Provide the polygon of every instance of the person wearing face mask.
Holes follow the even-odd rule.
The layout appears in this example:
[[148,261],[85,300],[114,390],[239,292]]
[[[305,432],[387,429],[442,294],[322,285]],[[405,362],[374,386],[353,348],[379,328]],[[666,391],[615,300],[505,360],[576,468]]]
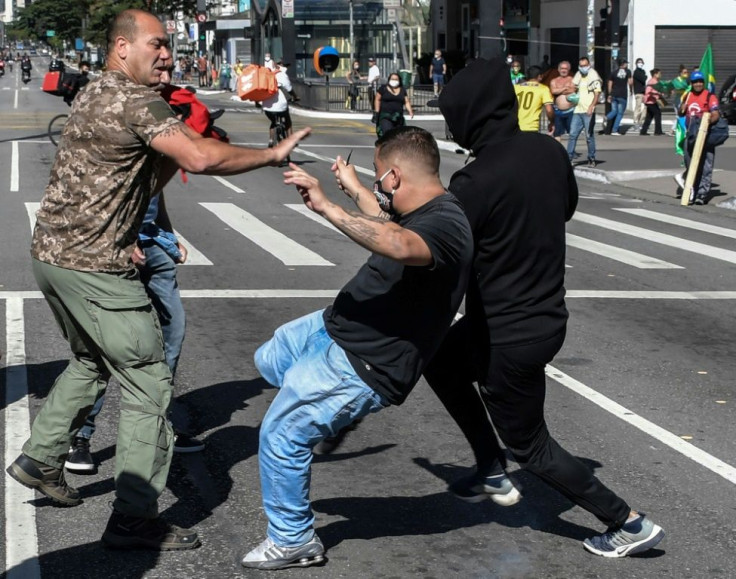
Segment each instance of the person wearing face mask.
[[644,104],[644,95],[646,90],[647,80],[647,74],[644,68],[644,60],[639,57],[636,61],[636,67],[632,74],[633,82],[633,91],[635,99],[635,105],[633,117],[634,130],[640,130],[646,113],[646,108]]
[[444,87],[444,80],[447,70],[446,62],[442,55],[441,51],[438,48],[434,53],[429,69],[429,76],[432,80],[434,89],[434,96],[437,97]]
[[405,121],[403,111],[405,107],[409,114],[411,119],[413,119],[413,111],[411,103],[406,90],[403,86],[399,74],[395,72],[389,75],[387,84],[380,87],[376,94],[374,105],[374,110],[377,111],[376,133],[380,137],[386,132],[393,128],[405,125]]
[[365,78],[360,72],[360,62],[356,59],[353,63],[352,68],[347,72],[346,77],[349,84],[348,87],[348,99],[347,99],[350,110],[356,110],[357,101],[359,97],[359,85],[361,81],[365,80]]
[[376,178],[372,190],[361,184],[353,167],[338,157],[332,168],[339,186],[356,204],[359,211],[347,210],[327,198],[318,180],[293,163],[285,174],[285,183],[295,185],[307,207],[324,218],[372,254],[354,277],[346,284],[329,307],[283,325],[254,353],[255,365],[265,380],[279,389],[261,424],[258,453],[264,509],[268,520],[267,538],[241,560],[244,567],[276,570],[293,564],[310,565],[324,561],[324,548],[314,529],[314,519],[309,500],[312,449],[328,435],[332,435],[360,418],[405,401],[452,322],[466,286],[473,249],[470,227],[458,201],[444,189],[439,174],[440,153],[431,133],[418,127],[402,127],[389,131],[376,141],[374,160]]
[[510,71],[510,76],[511,80],[514,85],[518,84],[524,80],[525,76],[522,70],[520,61],[514,59],[511,64]]
[[73,74],[65,73],[64,86],[68,87],[63,94],[63,100],[69,107],[81,89],[89,83],[90,62],[86,61],[82,61],[79,65],[79,74]]
[[276,69],[276,63],[272,60],[270,52],[266,52],[264,58],[264,67],[269,69],[270,70],[275,71]]
[[592,168],[596,166],[596,152],[595,137],[591,125],[596,106],[602,87],[602,80],[596,71],[590,66],[590,62],[587,56],[582,56],[579,60],[579,66],[578,71],[573,78],[573,84],[577,89],[579,100],[574,110],[567,150],[570,161],[574,159],[577,140],[581,132],[584,132],[586,138],[588,158],[588,166]]

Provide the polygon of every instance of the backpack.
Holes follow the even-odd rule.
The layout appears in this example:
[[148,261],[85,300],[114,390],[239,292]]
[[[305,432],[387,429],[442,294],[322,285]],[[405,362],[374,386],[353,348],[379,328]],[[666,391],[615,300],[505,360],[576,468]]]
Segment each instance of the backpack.
[[278,90],[278,86],[275,73],[269,69],[255,64],[251,64],[246,67],[238,78],[237,83],[237,92],[239,97],[243,100],[262,101],[277,94]]
[[199,100],[191,89],[179,87],[174,85],[168,85],[160,93],[177,115],[181,115],[181,120],[196,132],[207,138],[213,138],[226,142],[230,142],[225,130],[213,125],[214,121],[222,115],[224,111],[210,112],[206,105]]

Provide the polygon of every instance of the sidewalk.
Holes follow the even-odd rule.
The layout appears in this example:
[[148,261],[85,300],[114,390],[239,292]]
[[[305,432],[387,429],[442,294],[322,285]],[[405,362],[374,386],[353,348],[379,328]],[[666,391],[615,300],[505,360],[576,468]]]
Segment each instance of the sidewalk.
[[[624,135],[598,135],[605,106],[599,105],[596,114],[596,157],[598,164],[595,169],[579,166],[575,166],[576,177],[597,182],[609,186],[614,191],[620,187],[623,193],[638,194],[679,205],[681,201],[676,198],[678,187],[674,180],[675,175],[684,171],[683,159],[675,153],[673,136],[653,136],[654,127],[650,127],[650,136],[641,136],[633,129],[632,113],[628,110],[621,124],[621,131]],[[731,127],[731,138],[717,148],[711,200],[707,206],[698,206],[698,210],[728,209],[736,211],[736,170],[730,170],[736,167],[736,127]],[[454,143],[446,139],[444,119],[441,114],[419,113],[409,122],[422,127],[433,133],[441,150],[468,154]],[[370,114],[345,111],[313,111],[292,105],[290,111],[294,117],[315,118],[347,119],[370,124]],[[219,106],[227,105],[244,111],[256,108],[254,103],[242,101],[230,91],[198,90],[198,95],[217,101]],[[675,117],[673,112],[663,112],[662,126],[665,133],[672,129]],[[578,139],[576,150],[582,161],[586,156],[586,139],[581,135]],[[567,147],[567,136],[563,136],[562,145]]]

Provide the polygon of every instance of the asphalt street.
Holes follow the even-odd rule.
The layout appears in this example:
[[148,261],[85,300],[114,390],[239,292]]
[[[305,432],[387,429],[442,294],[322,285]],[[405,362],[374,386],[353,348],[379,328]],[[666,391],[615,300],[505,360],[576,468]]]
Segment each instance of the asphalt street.
[[[647,512],[668,534],[657,548],[639,557],[611,561],[585,553],[580,541],[606,529],[593,517],[511,463],[511,474],[525,498],[508,509],[489,502],[465,504],[446,492],[447,484],[472,471],[472,455],[462,436],[422,381],[405,404],[368,417],[334,454],[315,457],[311,490],[317,530],[328,552],[325,566],[279,571],[281,577],[326,578],[689,578],[732,577],[736,561],[733,490],[736,480],[735,320],[736,212],[716,206],[682,208],[672,194],[580,178],[581,201],[568,230],[567,285],[570,320],[566,345],[548,369],[547,422],[556,438],[635,508]],[[280,324],[325,306],[365,259],[368,253],[303,209],[299,195],[282,181],[283,169],[272,167],[225,179],[190,175],[187,184],[177,177],[165,191],[174,226],[192,250],[191,263],[178,270],[187,314],[187,335],[177,377],[175,410],[207,445],[203,453],[175,456],[160,509],[175,524],[197,528],[203,544],[198,550],[177,553],[119,552],[106,549],[99,542],[112,502],[118,387],[113,381],[91,446],[100,469],[93,475],[67,477],[82,493],[84,504],[63,510],[4,476],[0,481],[4,526],[0,562],[8,579],[64,578],[213,578],[262,576],[263,572],[241,569],[239,558],[264,538],[266,521],[261,507],[257,457],[258,427],[275,393],[255,372],[252,353]],[[28,436],[30,423],[68,359],[68,349],[31,277],[29,250],[33,216],[44,190],[55,149],[44,134],[50,117],[69,110],[60,99],[41,92],[39,73],[26,87],[14,73],[0,80],[0,325],[3,453],[5,467]],[[294,161],[321,179],[332,198],[348,206],[349,201],[334,187],[329,168],[333,157],[350,153],[366,184],[372,182],[373,129],[365,119],[294,116],[296,127],[313,126],[313,136],[294,153]],[[631,136],[598,140],[601,160],[610,151],[611,170],[678,170],[679,161],[665,143],[644,145]],[[227,109],[219,122],[236,144],[265,145],[268,123],[259,110],[230,101],[227,94],[202,96],[210,105]],[[467,159],[449,148],[441,153],[444,183]],[[415,119],[441,137],[442,121]],[[719,155],[726,168],[736,149],[727,144]]]

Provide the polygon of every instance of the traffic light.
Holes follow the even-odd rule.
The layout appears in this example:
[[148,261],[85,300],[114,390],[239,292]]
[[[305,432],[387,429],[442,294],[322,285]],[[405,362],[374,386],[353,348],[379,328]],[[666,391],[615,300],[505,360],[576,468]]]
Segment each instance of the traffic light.
[[200,29],[198,37],[199,41],[202,42],[206,41],[206,32],[204,29]]

